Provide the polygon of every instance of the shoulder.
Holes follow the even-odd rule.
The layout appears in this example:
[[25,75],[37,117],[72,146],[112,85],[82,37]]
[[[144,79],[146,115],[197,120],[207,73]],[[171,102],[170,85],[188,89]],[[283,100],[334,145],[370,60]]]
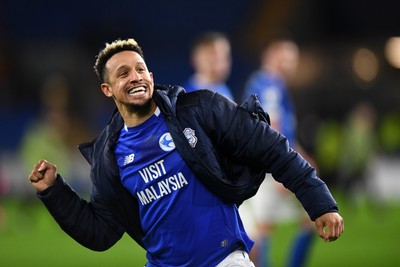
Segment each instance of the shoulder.
[[192,91],[190,92],[186,92],[178,96],[178,102],[180,106],[194,105],[198,105],[204,102],[208,102],[212,100],[215,96],[216,92],[208,89],[201,89],[199,90]]
[[193,92],[185,93],[178,96],[177,103],[177,114],[180,119],[196,121],[206,127],[219,127],[223,128],[222,124],[228,123],[237,111],[238,105],[234,102],[220,93],[207,89],[197,90]]
[[212,90],[206,89],[203,89],[185,93],[179,95],[177,101],[177,108],[188,107],[193,107],[197,106],[197,107],[206,109],[208,112],[217,109],[223,109],[229,107],[236,107],[237,105],[236,103],[226,96],[218,92]]

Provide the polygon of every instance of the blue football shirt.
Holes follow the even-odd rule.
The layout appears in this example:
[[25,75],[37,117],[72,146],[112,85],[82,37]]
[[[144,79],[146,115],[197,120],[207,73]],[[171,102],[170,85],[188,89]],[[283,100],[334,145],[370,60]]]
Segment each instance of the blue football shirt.
[[234,250],[240,247],[249,252],[253,243],[245,232],[236,205],[222,202],[220,198],[211,193],[195,176],[178,153],[159,109],[143,124],[133,127],[124,127],[121,131],[115,150],[115,154],[120,171],[121,181],[124,187],[137,199],[142,227],[145,233],[144,242],[147,252],[148,266],[215,266]]
[[278,129],[282,134],[286,136],[290,144],[294,144],[296,137],[296,122],[295,111],[293,103],[284,81],[280,78],[260,70],[258,70],[252,74],[246,84],[245,92],[244,96],[247,97],[253,94],[257,94],[264,110],[269,113],[271,119],[279,123]]
[[196,90],[205,89],[210,89],[219,93],[223,95],[232,100],[234,100],[233,95],[229,87],[224,83],[207,84],[203,84],[199,83],[192,75],[183,85],[183,86],[186,92],[191,92]]

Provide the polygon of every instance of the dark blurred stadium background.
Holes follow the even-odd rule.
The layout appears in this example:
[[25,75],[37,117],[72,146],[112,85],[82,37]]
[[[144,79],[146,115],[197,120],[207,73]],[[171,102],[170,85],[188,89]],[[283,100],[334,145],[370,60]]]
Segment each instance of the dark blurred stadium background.
[[[59,170],[76,189],[85,196],[89,193],[88,166],[75,148],[77,144],[92,139],[108,120],[114,103],[103,96],[93,70],[95,56],[104,43],[119,38],[134,37],[143,47],[148,65],[158,84],[180,84],[190,75],[189,46],[191,39],[201,32],[215,30],[225,32],[232,41],[233,55],[233,70],[228,82],[238,102],[246,79],[258,66],[260,47],[277,32],[286,32],[297,42],[301,50],[300,71],[290,85],[297,110],[300,142],[316,160],[321,177],[331,186],[339,203],[346,222],[346,232],[341,240],[332,244],[317,243],[310,259],[310,266],[400,266],[396,235],[400,218],[400,24],[399,17],[400,1],[344,0],[329,1],[311,0],[173,0],[55,1],[1,0],[0,6],[0,266],[143,266],[145,261],[143,252],[125,237],[111,252],[97,254],[79,246],[59,229],[37,199],[33,190],[27,181],[27,175],[34,162],[43,154],[58,165]],[[70,122],[68,130],[55,135],[45,127],[65,127],[63,120],[55,118],[50,125],[31,128],[37,119],[44,121],[42,89],[53,85],[47,93],[47,107],[57,107],[67,99]],[[279,239],[289,243],[290,227],[283,228]],[[277,243],[275,256],[280,257],[283,265],[285,251]],[[49,83],[54,77],[62,77],[61,83]],[[361,116],[350,116],[354,110],[362,110]],[[63,90],[58,91],[61,84],[70,96],[66,98]],[[355,190],[348,191],[348,184],[355,185]]]
[[40,113],[40,90],[47,79],[53,75],[62,75],[68,80],[72,114],[80,120],[73,132],[75,144],[85,141],[94,136],[109,118],[113,104],[100,93],[98,82],[93,71],[94,57],[104,44],[118,38],[134,37],[144,49],[146,60],[158,84],[181,84],[191,72],[189,61],[189,45],[192,38],[203,31],[214,30],[225,32],[233,43],[233,69],[228,83],[233,90],[238,102],[245,80],[257,66],[261,45],[278,31],[284,31],[290,34],[302,49],[302,60],[299,74],[290,86],[297,106],[300,139],[304,147],[321,163],[320,170],[328,183],[336,185],[335,167],[341,156],[341,131],[349,114],[358,102],[369,102],[376,117],[374,131],[378,145],[375,151],[383,163],[376,168],[396,171],[400,147],[400,87],[399,52],[400,24],[398,18],[400,2],[387,0],[375,1],[345,0],[329,1],[307,0],[301,1],[279,0],[246,0],[190,1],[184,0],[150,1],[53,1],[3,0],[0,4],[0,123],[2,127],[0,136],[1,176],[8,186],[3,195],[15,193],[25,186],[26,175],[18,165],[21,141],[29,125]]

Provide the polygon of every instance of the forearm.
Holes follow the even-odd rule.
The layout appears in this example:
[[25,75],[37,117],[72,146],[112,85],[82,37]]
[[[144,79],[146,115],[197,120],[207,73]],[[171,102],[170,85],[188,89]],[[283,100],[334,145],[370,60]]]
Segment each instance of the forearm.
[[63,230],[80,244],[92,250],[101,251],[108,249],[118,241],[122,236],[124,231],[121,225],[114,220],[111,214],[101,203],[91,202],[90,203],[79,197],[77,193],[65,182],[61,176],[58,176],[54,185],[37,194],[51,214]]
[[[291,148],[286,138],[267,124],[262,122],[257,123],[252,121],[242,126],[242,129],[254,129],[250,133],[249,137],[245,138],[238,134],[240,127],[231,132],[235,133],[232,138],[236,144],[236,151],[243,153],[240,157],[256,167],[261,168],[268,173],[271,173],[275,179],[295,194],[313,221],[319,216],[327,212],[333,211],[337,211],[337,205],[326,185],[322,180],[317,177],[315,169],[298,153]],[[240,137],[235,139],[235,135]]]
[[[202,116],[208,120],[203,122],[204,125],[209,125],[217,143],[220,144],[226,154],[230,154],[233,158],[258,170],[272,174],[275,179],[295,194],[309,215],[312,220],[325,213],[331,211],[337,211],[337,205],[326,185],[322,180],[317,177],[315,169],[299,154],[290,147],[287,138],[271,127],[265,122],[261,121],[253,116],[249,111],[243,108],[238,108],[230,102],[225,101],[216,94],[209,109],[206,109],[211,113]],[[224,114],[224,116],[219,116],[219,114]]]
[[327,186],[317,175],[315,169],[298,153],[287,147],[287,148],[282,149],[288,151],[286,159],[276,166],[278,166],[272,173],[275,179],[283,184],[287,188],[294,193],[305,209],[308,213],[311,219],[314,220],[321,215],[328,212],[337,212],[338,210],[337,204]]

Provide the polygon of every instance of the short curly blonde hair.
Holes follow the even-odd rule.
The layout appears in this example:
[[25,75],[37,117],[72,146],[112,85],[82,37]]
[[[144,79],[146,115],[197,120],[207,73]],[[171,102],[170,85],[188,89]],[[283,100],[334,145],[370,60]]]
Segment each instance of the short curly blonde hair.
[[118,39],[110,43],[106,43],[104,48],[100,51],[96,57],[96,61],[94,67],[95,72],[97,76],[101,82],[105,82],[106,80],[105,66],[108,60],[114,55],[122,51],[132,51],[136,52],[143,58],[144,58],[142,49],[138,44],[133,38],[129,38],[124,40]]

